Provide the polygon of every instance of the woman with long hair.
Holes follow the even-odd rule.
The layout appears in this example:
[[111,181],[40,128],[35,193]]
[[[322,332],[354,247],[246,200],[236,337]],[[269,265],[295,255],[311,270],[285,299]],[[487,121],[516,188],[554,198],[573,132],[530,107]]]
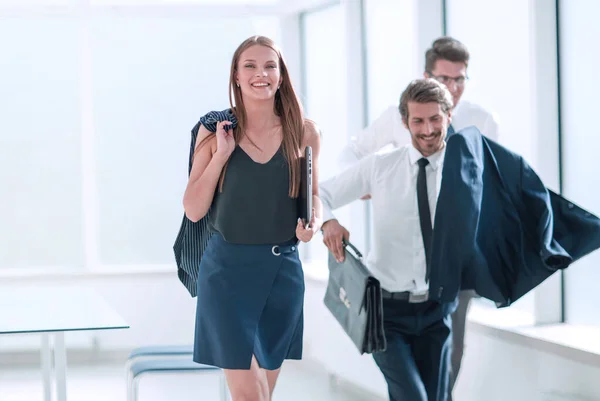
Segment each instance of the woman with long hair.
[[[236,120],[235,128],[230,120],[216,123],[216,133],[200,125],[190,176],[183,202],[187,217],[195,222],[207,215],[212,234],[201,260],[197,284],[197,304],[194,361],[223,368],[233,400],[270,401],[283,359],[302,359],[304,278],[297,248],[298,241],[308,242],[321,227],[322,209],[318,193],[318,160],[320,144],[319,131],[313,122],[304,118],[302,108],[294,90],[281,52],[272,40],[261,36],[253,36],[244,41],[233,54],[229,85],[231,110]],[[301,184],[301,158],[307,145],[312,147],[313,195],[313,216],[308,224],[300,219],[299,200]]]

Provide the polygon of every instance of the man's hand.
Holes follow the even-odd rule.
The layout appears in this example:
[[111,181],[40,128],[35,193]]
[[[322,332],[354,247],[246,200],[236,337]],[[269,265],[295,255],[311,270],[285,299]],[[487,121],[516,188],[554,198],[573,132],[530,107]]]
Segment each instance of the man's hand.
[[334,256],[339,263],[343,262],[345,258],[344,253],[344,249],[342,241],[344,239],[348,241],[350,233],[335,219],[333,220],[329,220],[323,224],[322,228],[323,232],[323,241],[329,250]]
[[369,194],[367,194],[360,198],[362,200],[369,200],[371,199],[371,195]]

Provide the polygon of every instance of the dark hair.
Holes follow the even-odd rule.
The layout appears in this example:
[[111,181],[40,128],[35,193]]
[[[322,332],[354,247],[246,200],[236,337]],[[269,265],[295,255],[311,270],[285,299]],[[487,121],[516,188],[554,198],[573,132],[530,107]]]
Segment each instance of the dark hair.
[[431,73],[435,67],[435,63],[439,60],[445,60],[453,62],[462,62],[468,67],[470,56],[468,49],[463,43],[449,36],[445,36],[437,39],[432,43],[432,47],[427,50],[425,54],[425,71]]
[[434,102],[440,104],[444,113],[448,113],[452,109],[453,105],[452,97],[446,86],[434,79],[429,78],[427,79],[423,79],[413,80],[402,93],[400,100],[399,110],[404,122],[408,122],[408,102],[425,103],[430,103]]

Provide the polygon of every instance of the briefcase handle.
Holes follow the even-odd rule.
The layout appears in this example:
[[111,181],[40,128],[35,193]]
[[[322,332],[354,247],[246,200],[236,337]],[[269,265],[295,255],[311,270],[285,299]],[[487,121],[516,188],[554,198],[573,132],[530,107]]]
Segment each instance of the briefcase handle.
[[362,259],[363,257],[362,253],[351,243],[345,239],[342,239],[343,246],[346,247],[350,247],[353,251],[358,259]]

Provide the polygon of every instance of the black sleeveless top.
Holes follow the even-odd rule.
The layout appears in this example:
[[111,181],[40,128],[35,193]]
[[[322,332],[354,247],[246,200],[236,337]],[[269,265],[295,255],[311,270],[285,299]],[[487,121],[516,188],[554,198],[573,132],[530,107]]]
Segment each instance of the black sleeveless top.
[[237,144],[230,157],[225,174],[222,193],[217,186],[210,213],[210,225],[212,230],[221,234],[227,242],[242,244],[281,244],[294,238],[299,213],[298,208],[298,198],[289,198],[289,167],[282,150],[282,145],[271,159],[265,164],[255,163]]

